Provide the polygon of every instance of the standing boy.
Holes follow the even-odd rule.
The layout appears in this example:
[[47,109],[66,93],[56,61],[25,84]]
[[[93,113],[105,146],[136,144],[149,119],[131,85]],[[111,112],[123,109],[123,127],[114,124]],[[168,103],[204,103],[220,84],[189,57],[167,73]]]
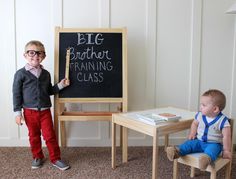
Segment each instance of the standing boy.
[[[49,152],[50,161],[51,161],[53,165],[61,170],[65,170],[70,167],[62,161],[60,157],[60,151],[53,127],[52,117],[50,110],[51,105],[50,96],[59,92],[60,90],[69,85],[69,80],[65,79],[61,80],[57,85],[52,86],[51,82],[51,78],[49,72],[42,67],[41,62],[45,59],[46,55],[44,45],[39,41],[34,40],[29,42],[25,45],[25,51],[24,56],[28,63],[22,68],[17,71],[14,76],[13,89],[13,103],[15,115],[15,120],[18,125],[22,125],[24,119],[27,126],[32,155],[33,156],[32,169],[40,168],[43,163],[44,155],[42,150],[41,137],[41,132],[44,139]],[[22,108],[24,113],[22,116]]]
[[183,156],[192,153],[203,152],[204,154],[199,157],[199,168],[204,171],[213,160],[214,162],[223,150],[223,158],[231,159],[232,156],[231,151],[231,134],[230,125],[228,119],[221,111],[225,108],[226,102],[226,97],[221,91],[214,89],[206,91],[201,97],[200,102],[200,111],[196,115],[194,120],[192,123],[189,136],[187,141],[180,145],[179,148],[173,147],[167,147],[167,155],[168,159],[172,161],[180,156]]

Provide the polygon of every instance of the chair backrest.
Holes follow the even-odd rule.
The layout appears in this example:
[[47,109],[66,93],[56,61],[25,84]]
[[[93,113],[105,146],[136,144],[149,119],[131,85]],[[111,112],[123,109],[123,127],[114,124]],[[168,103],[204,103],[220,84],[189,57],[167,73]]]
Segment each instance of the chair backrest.
[[229,119],[229,122],[231,126],[231,151],[233,155],[233,139],[234,125],[234,119]]

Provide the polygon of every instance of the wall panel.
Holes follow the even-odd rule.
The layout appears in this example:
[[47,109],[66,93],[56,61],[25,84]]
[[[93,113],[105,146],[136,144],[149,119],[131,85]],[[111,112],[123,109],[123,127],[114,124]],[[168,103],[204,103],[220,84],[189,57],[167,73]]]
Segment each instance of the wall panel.
[[[155,48],[153,48],[156,42],[156,37],[155,32],[156,26],[156,1],[150,0],[141,0],[135,1],[131,0],[129,1],[123,0],[119,1],[113,0],[111,3],[111,27],[121,27],[125,26],[128,30],[128,71],[128,92],[129,110],[142,109],[150,107],[154,107],[154,98],[149,98],[154,96],[155,82]],[[133,9],[131,14],[130,9]],[[151,79],[147,79],[148,76]]]
[[77,28],[98,27],[99,23],[99,2],[101,1],[97,0],[64,0],[63,3],[63,26],[66,27]]
[[[12,109],[12,99],[11,95],[13,75],[16,70],[24,66],[26,62],[23,57],[24,44],[31,39],[39,39],[45,44],[47,57],[42,64],[50,71],[53,80],[54,66],[54,26],[77,28],[96,28],[101,27],[106,28],[127,27],[128,49],[128,109],[132,111],[170,105],[198,111],[199,96],[202,92],[210,88],[218,88],[225,92],[227,99],[227,106],[224,112],[231,117],[236,118],[236,72],[235,68],[236,16],[223,14],[235,0],[197,0],[106,0],[43,0],[39,2],[35,0],[0,0],[0,17],[2,24],[0,31],[1,42],[0,67],[3,74],[0,78],[3,83],[0,96],[0,118],[1,122],[0,131],[0,146],[29,146],[26,125],[19,127],[15,124]],[[66,122],[68,142],[69,146],[110,146],[111,131],[109,122]],[[116,110],[116,105],[102,104],[97,105],[85,104],[67,104],[68,108],[76,110]],[[152,138],[132,131],[129,131],[129,145],[151,145]],[[171,136],[171,144],[177,144],[184,140],[187,132],[185,131]]]
[[[228,25],[232,24],[232,19],[229,15],[225,14],[223,10],[228,8],[227,4],[222,3],[222,1],[218,0],[214,2],[216,6],[214,9],[211,6],[211,1],[204,1],[203,6],[203,13],[202,20],[203,24],[202,31],[202,48],[201,71],[201,80],[200,89],[201,93],[206,90],[210,88],[218,88],[224,92],[228,100],[225,112],[229,114],[231,89],[231,85],[233,61],[233,54],[232,52],[233,40],[232,36],[228,36],[225,34],[229,34],[233,35],[232,29],[228,28]],[[226,68],[228,70],[222,70]],[[227,78],[229,80],[223,80]]]
[[[1,22],[0,35],[1,42],[0,45],[0,66],[1,72],[0,79],[1,83],[0,104],[0,120],[1,124],[0,131],[0,143],[9,143],[13,140],[18,139],[18,128],[14,121],[14,117],[12,111],[12,96],[11,98],[12,81],[15,70],[16,59],[15,58],[15,16],[14,12],[15,8],[14,0],[10,0],[8,1],[0,1],[0,18]],[[7,21],[6,19],[7,16]]]
[[156,102],[157,106],[166,106],[171,104],[175,106],[186,108],[188,105],[189,82],[190,70],[190,66],[191,28],[191,1],[187,0],[174,1],[170,0],[158,0],[157,18],[157,50],[156,83],[157,88],[156,91]]

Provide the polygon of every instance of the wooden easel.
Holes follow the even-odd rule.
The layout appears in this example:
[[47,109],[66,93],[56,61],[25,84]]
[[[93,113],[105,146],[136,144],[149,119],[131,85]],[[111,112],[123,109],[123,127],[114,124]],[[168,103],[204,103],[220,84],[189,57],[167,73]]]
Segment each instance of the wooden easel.
[[[83,111],[69,111],[65,110],[65,103],[78,103],[82,104],[84,103],[99,104],[103,103],[114,104],[119,104],[116,113],[121,112],[127,112],[127,41],[127,33],[126,28],[116,29],[68,29],[56,27],[55,32],[55,70],[54,81],[59,83],[59,34],[62,33],[90,32],[113,33],[122,33],[122,97],[108,98],[84,97],[66,98],[60,98],[59,95],[55,95],[54,100],[54,126],[55,132],[58,138],[59,131],[58,127],[60,123],[60,134],[61,146],[66,147],[66,139],[65,122],[70,121],[111,121],[113,112],[107,111],[91,111],[87,112]],[[68,57],[66,61],[66,66],[65,77],[69,78],[69,71],[67,67],[69,67],[68,62]]]

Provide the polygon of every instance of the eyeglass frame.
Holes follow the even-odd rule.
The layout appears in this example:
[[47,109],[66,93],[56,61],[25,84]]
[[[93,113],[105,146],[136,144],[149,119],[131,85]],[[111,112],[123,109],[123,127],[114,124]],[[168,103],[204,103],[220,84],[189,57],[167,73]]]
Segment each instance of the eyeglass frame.
[[[45,51],[39,51],[31,50],[27,50],[26,53],[29,57],[34,57],[36,54],[40,57],[45,57],[46,55]],[[30,51],[35,53],[33,54],[35,55],[30,55],[29,51],[30,53]]]

